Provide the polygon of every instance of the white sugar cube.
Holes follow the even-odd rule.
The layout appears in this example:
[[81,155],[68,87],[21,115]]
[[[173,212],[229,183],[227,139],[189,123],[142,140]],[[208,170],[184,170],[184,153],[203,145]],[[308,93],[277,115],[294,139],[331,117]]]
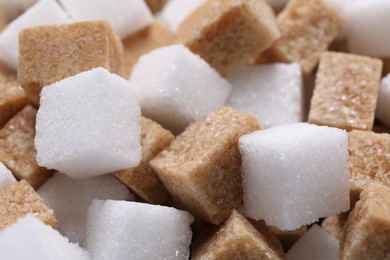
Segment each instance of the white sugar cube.
[[376,112],[376,116],[381,122],[390,127],[390,74],[388,74],[382,81],[378,96],[378,100]]
[[150,25],[153,20],[153,16],[150,10],[144,0],[70,0],[59,0],[66,10],[75,21],[98,20],[106,20],[111,24],[115,32],[122,38],[124,38]]
[[90,178],[83,180],[75,180],[63,174],[56,173],[53,177],[48,180],[38,191],[48,207],[54,210],[58,225],[58,230],[64,235],[68,237],[71,242],[78,243],[83,243],[85,239],[86,221],[88,208],[94,199],[134,200],[134,196],[129,191],[126,186],[121,183],[112,175],[107,175]]
[[6,260],[22,260],[26,259],[33,260],[59,259],[64,260],[84,260],[91,259],[88,253],[77,245],[69,242],[67,238],[62,236],[50,226],[46,225],[37,219],[32,215],[28,215],[13,225],[0,232],[0,258]]
[[339,258],[338,249],[339,251],[339,241],[335,238],[329,234],[323,229],[317,225],[313,225],[292,247],[287,254],[287,259],[292,260],[338,260]]
[[174,46],[162,47],[142,56],[134,68],[131,76],[130,81],[140,87],[141,102],[142,114],[156,121],[175,133],[182,131],[189,123],[197,120],[204,119],[207,115],[216,110],[223,105],[230,92],[231,87],[229,83],[223,78],[205,61],[197,55],[194,54],[182,45],[172,45]]
[[87,235],[86,247],[92,255],[94,260],[105,259],[183,259],[189,259],[189,246],[191,242],[192,233],[190,228],[193,218],[189,213],[172,208],[140,203],[108,200],[108,201],[95,200],[88,210]]
[[172,32],[177,33],[180,26],[183,21],[188,17],[198,8],[207,1],[205,0],[193,0],[189,1],[177,0],[170,0],[165,6],[161,12],[159,18],[170,28]]
[[349,209],[348,141],[347,132],[336,128],[312,125],[305,123],[297,123],[289,125],[281,126],[259,131],[243,136],[239,140],[239,148],[243,158],[242,169],[244,198],[244,209],[247,216],[256,220],[263,219],[269,224],[283,230],[294,230],[306,224],[312,223],[320,218],[338,214]]
[[17,182],[15,178],[9,169],[2,163],[0,161],[0,187],[9,184]]
[[303,121],[303,88],[301,70],[300,65],[296,63],[292,64],[285,64],[280,63],[276,64],[259,66],[250,66],[244,67],[228,78],[232,86],[232,91],[225,105],[232,107],[241,112],[254,114],[259,122],[262,128],[267,128],[280,125]]
[[39,165],[51,169],[55,169],[74,178],[85,178],[104,174],[137,166],[141,159],[140,130],[140,113],[139,98],[137,87],[120,77],[102,68],[97,68],[65,79],[43,88],[40,99],[40,105],[37,115],[35,145],[37,152],[37,161]]
[[0,35],[0,60],[2,61],[12,68],[16,70],[18,65],[19,47],[18,41],[19,37],[19,32],[23,29],[27,28],[41,25],[58,24],[69,22],[70,20],[66,13],[63,10],[57,3],[55,0],[40,0],[19,17],[16,20],[12,21]]

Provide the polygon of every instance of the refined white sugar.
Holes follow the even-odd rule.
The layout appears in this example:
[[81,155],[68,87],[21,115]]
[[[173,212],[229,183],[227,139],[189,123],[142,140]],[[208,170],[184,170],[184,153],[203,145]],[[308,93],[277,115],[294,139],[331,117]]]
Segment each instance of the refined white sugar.
[[9,184],[17,182],[15,178],[9,169],[2,163],[0,161],[0,187]]
[[90,178],[83,180],[75,180],[63,174],[57,173],[47,181],[38,191],[48,207],[54,210],[58,225],[58,230],[72,242],[77,243],[84,243],[85,237],[87,210],[91,203],[95,199],[133,200],[134,196],[129,191],[126,186],[121,183],[112,175],[107,175]]
[[37,2],[37,0],[0,0],[0,5],[3,9],[4,10],[4,14],[6,17],[7,21],[10,21],[14,19],[22,13],[27,9]]
[[43,88],[40,99],[40,106],[37,114],[36,127],[35,147],[37,151],[37,161],[39,165],[51,169],[55,169],[74,178],[85,178],[104,174],[137,166],[141,159],[140,130],[140,116],[139,95],[136,87],[124,79],[100,67],[65,79]]
[[245,215],[256,220],[263,219],[269,224],[283,230],[294,230],[306,224],[312,223],[320,218],[338,214],[349,209],[348,143],[347,132],[341,129],[312,125],[305,123],[298,123],[289,125],[281,126],[255,132],[241,137],[239,141],[239,147],[242,157],[243,196]]
[[339,258],[338,249],[339,251],[339,241],[335,238],[329,234],[323,229],[317,225],[313,225],[292,247],[287,254],[287,259],[292,260],[338,260]]
[[23,218],[13,225],[0,232],[0,258],[6,260],[22,260],[26,259],[33,260],[55,259],[68,260],[84,260],[91,259],[88,253],[76,244],[69,243],[68,239],[62,236],[50,226],[46,225],[37,219],[32,215],[28,215]]
[[94,20],[106,20],[111,24],[115,32],[122,38],[124,38],[148,26],[153,20],[153,16],[150,10],[144,0],[81,0],[59,0],[71,17],[77,21]]
[[259,66],[250,66],[244,67],[228,78],[232,86],[232,91],[225,105],[232,107],[241,112],[254,114],[262,127],[267,128],[280,125],[303,121],[303,88],[301,70],[300,65],[296,63],[292,64],[284,64],[280,63],[276,64]]
[[158,259],[189,259],[189,246],[191,242],[192,233],[190,228],[193,218],[189,213],[172,208],[141,203],[118,201],[102,201],[95,200],[90,207],[88,211],[87,234],[86,248],[92,255],[93,259]]
[[177,0],[170,0],[165,6],[161,12],[159,18],[170,28],[172,32],[177,33],[180,26],[182,22],[198,8],[207,1],[205,0],[193,0],[189,1]]
[[55,0],[40,0],[15,20],[10,23],[6,28],[0,35],[0,59],[5,63],[12,68],[16,70],[17,68],[19,52],[19,47],[18,42],[19,32],[23,29],[30,27],[42,25],[57,24],[69,22],[70,20],[66,13],[63,10],[57,3]]
[[270,4],[269,5],[276,9],[280,9],[284,7],[287,3],[290,0],[268,0],[266,1]]
[[378,100],[376,112],[376,116],[381,122],[390,127],[390,74],[389,74],[384,78],[382,80],[381,85],[378,96]]
[[229,83],[223,78],[205,61],[197,55],[194,54],[182,45],[174,45],[166,47],[162,47],[142,56],[134,68],[131,76],[130,81],[140,87],[141,102],[142,114],[156,121],[175,133],[179,133],[190,123],[197,120],[204,119],[207,115],[216,110],[223,105],[230,92],[231,87]]

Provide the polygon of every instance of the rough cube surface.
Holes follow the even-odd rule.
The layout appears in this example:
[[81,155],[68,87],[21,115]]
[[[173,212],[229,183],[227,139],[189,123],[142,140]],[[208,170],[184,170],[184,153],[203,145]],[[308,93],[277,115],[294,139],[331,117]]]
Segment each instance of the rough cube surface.
[[259,126],[254,116],[241,114],[228,107],[224,107],[209,116],[206,120],[193,123],[164,150],[152,160],[150,164],[166,187],[169,192],[180,205],[197,217],[214,224],[218,224],[228,217],[230,213],[242,200],[241,176],[240,172],[241,158],[237,145],[239,137],[243,135],[259,129]]
[[142,158],[140,165],[135,168],[125,170],[114,173],[115,176],[124,184],[140,196],[144,200],[149,203],[158,204],[164,203],[168,198],[168,194],[162,183],[153,170],[149,165],[149,161],[153,158],[173,141],[174,137],[173,134],[158,124],[147,118],[141,117],[141,136]]
[[15,183],[16,181],[15,177],[13,176],[11,172],[4,164],[0,162],[0,187],[5,186],[5,185]]
[[19,41],[19,48],[20,52],[18,72],[18,80],[29,97],[37,106],[39,102],[39,95],[43,87],[54,83],[63,79],[97,67],[102,67],[114,73],[121,75],[123,62],[123,48],[120,41],[112,30],[111,26],[106,21],[92,21],[60,25],[58,26],[43,26],[35,27],[23,30],[20,34]]
[[189,213],[172,208],[133,202],[117,201],[110,200],[106,201],[95,200],[91,205],[88,211],[88,219],[86,248],[91,252],[93,259],[189,259],[189,246],[191,242],[192,233],[190,228],[193,218]]
[[320,218],[333,215],[349,209],[348,147],[347,133],[339,129],[312,125],[304,123],[297,123],[254,132],[240,138],[239,145],[240,151],[243,157],[242,171],[244,195],[244,209],[247,216],[256,220],[261,219],[265,220],[268,224],[283,230],[293,230],[316,221]]
[[36,189],[43,184],[50,175],[50,172],[46,169],[38,165],[36,161],[36,151],[34,145],[36,115],[36,111],[32,106],[27,106],[12,118],[0,131],[0,161],[7,166],[18,180],[25,179],[30,185]]
[[197,120],[204,119],[210,113],[214,111],[223,105],[231,89],[231,85],[203,60],[199,56],[194,54],[182,45],[171,46],[159,48],[141,57],[139,61],[135,66],[131,75],[130,81],[140,87],[141,102],[142,114],[161,124],[168,129],[175,133],[179,133],[190,123]]
[[271,48],[257,58],[256,63],[281,62],[291,63],[296,62],[300,63],[304,76],[308,76],[316,66],[322,53],[327,49],[330,44],[337,36],[341,23],[341,19],[339,15],[333,8],[329,7],[320,0],[291,0],[283,11],[277,16],[277,24],[281,32],[282,36],[273,44]]
[[245,67],[232,75],[228,79],[232,86],[232,91],[226,103],[226,105],[244,113],[251,113],[255,115],[257,119],[261,124],[262,128],[267,128],[279,125],[300,122],[303,120],[303,91],[301,71],[299,64],[272,64],[274,65],[255,66]]
[[260,52],[270,47],[275,40],[280,37],[280,33],[276,24],[275,16],[271,7],[267,4],[265,0],[212,0],[207,1],[183,22],[179,29],[178,36],[178,41],[182,43],[195,53],[198,54],[213,67],[223,75],[227,75],[234,70],[243,65]]
[[87,210],[91,203],[95,199],[104,199],[130,200],[134,198],[128,189],[111,175],[107,175],[90,178],[83,180],[77,180],[73,179],[63,174],[57,173],[52,177],[38,190],[39,195],[43,198],[47,206],[54,210],[58,225],[58,231],[67,237],[71,242],[78,243],[84,243],[85,238]]
[[69,243],[68,239],[60,235],[57,231],[46,225],[32,215],[28,215],[0,233],[0,250],[2,259],[57,259],[88,260],[90,259],[88,253],[76,244]]
[[378,95],[382,66],[382,61],[367,57],[350,54],[330,52],[327,52],[322,55],[316,78],[314,93],[311,102],[311,106],[309,116],[309,122],[320,125],[326,125],[340,128],[348,130],[356,129],[361,130],[371,130],[373,126]]
[[361,194],[361,198],[356,204],[347,221],[343,238],[341,242],[340,259],[373,259],[377,260],[382,259],[389,259],[390,255],[390,188],[381,184],[369,184]]
[[140,115],[139,99],[136,86],[102,68],[98,68],[81,73],[45,87],[41,93],[40,106],[37,115],[35,146],[37,151],[37,160],[40,165],[51,169],[55,169],[74,178],[82,178],[100,175],[115,171],[137,166],[141,160],[140,129],[139,119]]
[[390,127],[390,112],[389,114],[390,108],[390,74],[388,74],[382,81],[378,96],[378,99],[376,111],[376,117],[384,124],[389,127]]
[[252,259],[285,259],[285,255],[279,242],[267,229],[267,228],[263,223],[263,230],[256,230],[245,218],[245,217],[235,210],[225,222],[211,238],[204,242],[193,255],[192,259],[196,260],[201,259],[235,259],[239,260]]
[[321,225],[324,230],[325,230],[331,235],[339,240],[341,240],[343,235],[345,223],[346,223],[347,219],[348,216],[345,214],[341,214],[333,216],[327,218],[323,221]]
[[0,231],[11,225],[15,223],[20,218],[24,217],[26,214],[31,213],[46,224],[56,227],[56,220],[53,211],[46,206],[43,200],[26,181],[23,180],[17,183],[6,185],[0,188]]

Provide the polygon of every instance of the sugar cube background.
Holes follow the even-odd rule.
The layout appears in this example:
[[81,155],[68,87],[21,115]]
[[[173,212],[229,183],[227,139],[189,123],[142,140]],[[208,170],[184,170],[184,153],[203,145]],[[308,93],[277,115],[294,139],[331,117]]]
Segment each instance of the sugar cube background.
[[11,172],[4,164],[0,162],[0,187],[8,184],[15,183],[16,181],[15,177],[13,176]]
[[389,74],[384,78],[382,79],[381,84],[378,95],[378,100],[376,110],[376,117],[384,124],[390,127],[390,74]]
[[275,9],[279,10],[283,8],[286,3],[288,3],[289,0],[267,0],[268,3]]
[[4,11],[5,17],[7,22],[10,22],[21,14],[27,9],[37,2],[37,0],[0,0],[0,5]]
[[142,56],[136,64],[130,77],[130,81],[138,86],[140,90],[142,114],[161,124],[174,133],[179,133],[190,123],[197,120],[203,119],[210,113],[214,111],[223,105],[230,92],[231,88],[230,84],[215,71],[209,64],[182,45],[173,45],[171,46],[158,48]]
[[52,0],[40,0],[30,8],[24,13],[15,20],[10,23],[7,27],[0,35],[0,60],[6,63],[7,65],[16,70],[18,66],[18,58],[19,54],[18,47],[18,36],[20,31],[25,28],[41,25],[56,24],[66,23],[70,21],[69,17],[56,1]]
[[251,113],[255,115],[262,128],[267,128],[290,123],[301,122],[303,119],[303,91],[301,69],[300,65],[296,63],[292,64],[277,64],[258,66],[250,66],[244,67],[227,78],[232,86],[232,91],[225,104],[243,113]]
[[92,255],[93,259],[158,259],[189,259],[189,246],[191,242],[192,233],[190,228],[193,218],[189,213],[172,208],[132,202],[116,201],[109,200],[105,201],[95,200],[91,205],[88,211],[87,232],[87,237],[86,248]]
[[303,225],[312,223],[323,217],[331,216],[349,209],[348,145],[347,133],[339,129],[312,125],[305,123],[296,123],[255,132],[241,137],[239,141],[239,148],[242,155],[242,170],[244,197],[244,208],[246,216],[256,220],[264,219],[268,225],[274,226],[282,230],[291,230],[299,228]]
[[137,166],[141,159],[140,132],[140,125],[139,121],[140,115],[139,98],[136,87],[117,75],[113,74],[102,68],[97,68],[65,79],[44,88],[41,93],[40,105],[37,115],[35,144],[38,164],[51,169],[55,169],[74,178],[83,178],[101,175],[111,172]]
[[145,0],[146,3],[154,14],[160,12],[169,0]]

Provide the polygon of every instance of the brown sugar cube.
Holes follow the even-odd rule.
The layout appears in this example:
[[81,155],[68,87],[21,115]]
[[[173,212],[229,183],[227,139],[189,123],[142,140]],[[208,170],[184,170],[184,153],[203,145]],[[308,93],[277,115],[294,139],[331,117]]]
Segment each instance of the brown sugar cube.
[[303,226],[295,230],[289,231],[284,231],[279,229],[275,227],[270,226],[268,228],[273,235],[279,240],[282,245],[285,252],[287,252],[304,234],[307,230],[307,226]]
[[351,213],[346,224],[345,231],[341,242],[340,255],[340,259],[362,259],[379,260],[390,259],[390,188],[384,185],[376,183],[367,185],[361,194],[360,199]]
[[271,7],[267,4],[265,0],[209,0],[190,15],[181,25],[177,36],[179,42],[186,46],[193,52],[199,55],[218,71],[223,75],[226,75],[244,64],[264,50],[270,47],[274,41],[280,37],[280,33],[277,27],[274,13]]
[[381,75],[382,65],[382,60],[350,54],[331,52],[325,52],[322,56],[316,78],[314,93],[311,102],[311,107],[308,121],[315,124],[324,125],[341,128],[347,130],[357,129],[358,130],[371,130],[373,126]]
[[390,134],[379,134],[370,132],[354,130],[348,133],[349,153],[349,165],[351,204],[354,205],[359,198],[360,193],[363,189],[365,185],[373,181],[381,183],[390,187]]
[[7,26],[7,21],[5,13],[5,11],[0,5],[0,32],[4,30],[3,29]]
[[163,127],[151,120],[143,117],[141,117],[141,135],[142,159],[138,167],[113,173],[123,184],[124,184],[138,195],[144,200],[149,203],[158,204],[164,203],[168,198],[168,193],[158,177],[149,165],[149,161],[153,158],[173,141],[174,135]]
[[218,231],[211,236],[209,240],[205,241],[203,245],[199,246],[197,250],[193,254],[192,259],[196,260],[229,259],[235,259],[239,260],[250,259],[287,259],[278,240],[268,231],[265,223],[261,232],[256,229],[239,213],[234,209],[229,218],[221,226]]
[[0,160],[4,165],[11,170],[13,174],[18,180],[25,179],[32,187],[36,189],[42,185],[50,175],[50,171],[37,165],[36,159],[36,151],[34,145],[36,110],[31,106],[26,106],[23,110],[16,114],[0,131]]
[[277,62],[292,63],[296,62],[300,63],[302,70],[304,76],[309,76],[317,64],[322,54],[329,46],[336,37],[342,22],[340,15],[332,8],[327,5],[321,0],[291,0],[284,9],[277,17],[277,23],[282,35],[268,50],[258,56],[255,63],[259,64]]
[[134,65],[135,65],[138,60],[140,56],[156,48],[165,46],[170,45],[174,43],[174,37],[172,33],[165,25],[158,21],[154,21],[150,26],[142,30],[137,33],[130,36],[123,41],[124,51],[124,75],[128,78]]
[[150,9],[153,13],[156,13],[162,10],[164,6],[169,0],[145,0],[146,3]]
[[253,115],[243,115],[228,107],[224,107],[211,114],[206,120],[193,123],[171,143],[171,145],[150,161],[150,165],[155,171],[175,201],[183,208],[202,220],[215,224],[221,223],[242,200],[241,176],[240,172],[241,162],[241,156],[237,145],[239,137],[260,129],[256,119]]
[[327,218],[323,221],[321,225],[324,230],[325,230],[334,237],[338,239],[339,240],[341,240],[343,235],[345,225],[348,216],[344,214],[340,214],[338,215],[332,216]]
[[19,56],[18,79],[25,90],[28,97],[33,101],[35,105],[39,105],[39,95],[42,88],[65,78],[97,67],[101,67],[119,75],[123,75],[123,47],[120,39],[113,31],[112,27],[106,21],[89,21],[68,24],[40,26],[22,30],[19,36]]
[[43,200],[26,181],[22,180],[20,182],[0,187],[0,231],[8,227],[17,222],[18,219],[22,218],[29,213],[33,215],[46,224],[56,228],[57,224],[54,214],[53,210],[49,209],[45,204]]

